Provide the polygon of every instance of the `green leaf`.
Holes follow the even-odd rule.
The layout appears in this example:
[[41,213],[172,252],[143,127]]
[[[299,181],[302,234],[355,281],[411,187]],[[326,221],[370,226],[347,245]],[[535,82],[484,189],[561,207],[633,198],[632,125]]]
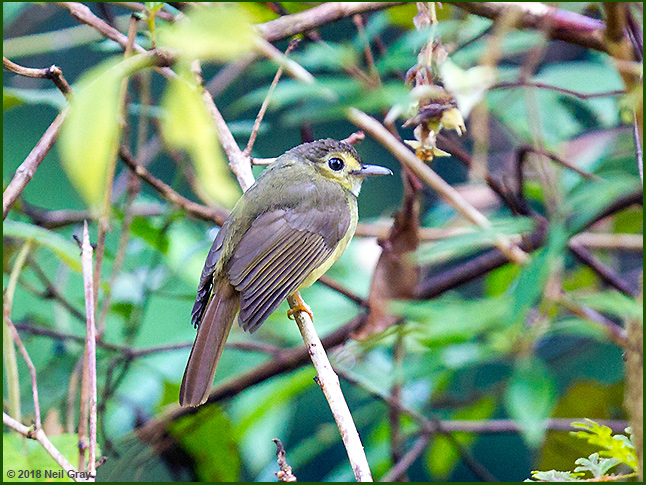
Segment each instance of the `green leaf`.
[[162,227],[157,227],[150,218],[142,217],[135,217],[132,222],[131,227],[131,231],[133,235],[142,239],[154,249],[164,254],[167,253],[169,245],[169,240]]
[[3,87],[3,110],[7,110],[22,104],[28,104],[35,105],[39,104],[51,106],[60,109],[66,105],[66,99],[58,89],[46,89],[40,90],[32,89],[10,88]]
[[103,202],[108,167],[115,157],[120,134],[120,120],[122,108],[119,104],[122,81],[133,72],[151,65],[151,58],[143,55],[136,55],[123,60],[113,59],[106,61],[85,74],[75,87],[75,93],[71,101],[71,109],[62,127],[58,145],[60,150],[63,166],[71,182],[84,199],[90,208],[95,209]]
[[23,98],[15,93],[12,89],[3,87],[3,111],[6,111],[22,104],[25,102]]
[[578,458],[575,462],[578,466],[573,470],[576,472],[583,472],[588,471],[592,473],[595,478],[599,478],[606,474],[609,470],[622,462],[618,459],[613,457],[611,458],[601,458],[598,453],[593,453],[587,458]]
[[510,416],[517,421],[523,437],[529,446],[536,448],[542,443],[546,429],[545,422],[550,416],[556,401],[556,385],[553,375],[541,360],[535,357],[520,358],[516,363],[510,382],[505,394],[505,405]]
[[239,480],[241,461],[231,423],[227,415],[216,405],[202,407],[196,414],[181,418],[170,424],[168,431],[171,436],[178,440],[181,446],[194,460],[197,477],[199,481],[216,482],[235,482]]
[[213,202],[232,207],[241,195],[238,186],[232,178],[227,164],[217,141],[217,134],[214,125],[200,94],[200,89],[184,75],[170,81],[164,94],[161,104],[166,114],[161,123],[162,133],[167,143],[176,149],[186,151],[190,156],[196,171],[196,181],[205,194]]
[[158,27],[158,46],[179,50],[179,55],[187,60],[191,60],[195,58],[225,61],[236,59],[254,48],[256,34],[252,24],[253,19],[248,10],[234,3],[220,3],[205,7],[194,8],[181,20],[172,24]]
[[609,291],[589,292],[572,292],[568,295],[575,300],[598,311],[621,317],[623,319],[637,319],[643,323],[643,304],[639,301],[615,290],[607,290]]
[[513,303],[510,307],[510,320],[514,322],[523,322],[529,309],[538,303],[542,297],[546,285],[550,275],[562,262],[567,241],[567,236],[561,223],[553,222],[548,237],[548,242],[547,246],[535,252],[531,261],[523,270],[511,290]]
[[[589,443],[603,448],[599,455],[614,458],[627,465],[637,472],[639,464],[638,463],[634,444],[629,436],[618,434],[613,436],[611,428],[600,425],[592,420],[586,418],[584,422],[578,422],[572,423],[572,426],[580,429],[582,431],[570,432],[571,435],[584,439]],[[632,434],[630,428],[626,428],[626,433]]]
[[576,317],[570,317],[561,319],[551,322],[548,332],[549,336],[565,336],[570,335],[594,339],[601,342],[607,342],[609,339],[607,329],[600,323]]
[[[532,471],[532,478],[534,481],[547,482],[567,482],[580,481],[579,478],[585,474],[581,473],[575,473],[568,471],[563,471],[551,470],[549,471]],[[531,480],[525,480],[528,481],[533,481]]]
[[568,229],[571,234],[576,234],[595,216],[620,196],[627,194],[640,188],[640,179],[636,176],[630,176],[623,172],[603,174],[603,180],[583,181],[572,190],[565,202],[567,207],[568,216]]
[[81,271],[80,250],[77,245],[70,240],[64,238],[58,234],[42,227],[27,223],[9,220],[5,220],[3,224],[3,233],[5,237],[14,237],[27,240],[30,239],[42,246],[52,250],[55,254],[73,270],[79,272]]
[[407,326],[407,331],[426,347],[444,347],[450,343],[460,343],[470,341],[485,332],[506,326],[505,314],[509,305],[509,298],[503,296],[499,298],[466,300],[449,296],[424,302],[393,301],[389,308],[395,315],[400,315],[415,321]]
[[476,252],[485,247],[491,247],[495,244],[500,235],[515,235],[531,231],[534,225],[531,218],[521,217],[516,218],[512,218],[492,220],[492,227],[486,228],[474,227],[473,232],[462,234],[421,246],[417,254],[417,262],[426,265],[433,263],[444,261]]

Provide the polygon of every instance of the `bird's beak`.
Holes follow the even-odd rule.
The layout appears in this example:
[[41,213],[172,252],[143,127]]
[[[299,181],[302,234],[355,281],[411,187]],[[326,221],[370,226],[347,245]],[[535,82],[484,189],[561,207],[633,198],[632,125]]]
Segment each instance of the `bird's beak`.
[[385,175],[391,175],[393,174],[391,170],[387,168],[375,165],[363,165],[361,169],[353,173],[357,175],[363,177],[367,177]]

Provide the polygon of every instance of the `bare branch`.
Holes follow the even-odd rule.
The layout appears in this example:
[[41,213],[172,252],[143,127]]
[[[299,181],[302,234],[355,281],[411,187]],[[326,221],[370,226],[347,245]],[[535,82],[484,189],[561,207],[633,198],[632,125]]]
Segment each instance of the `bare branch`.
[[371,473],[360,438],[341,389],[338,377],[332,368],[324,348],[314,328],[311,316],[307,312],[302,310],[304,303],[298,292],[287,298],[291,309],[298,309],[294,313],[294,317],[300,331],[317,373],[317,381],[328,401],[330,408],[341,433],[342,439],[348,455],[357,482],[372,481]]
[[273,43],[299,33],[303,33],[326,24],[331,23],[356,14],[376,11],[403,4],[404,2],[329,2],[298,13],[284,16],[256,26],[266,40]]
[[466,2],[450,2],[454,6],[465,10],[470,13],[491,19],[495,21],[503,16],[511,9],[519,9],[521,14],[517,21],[518,28],[543,30],[545,25],[550,25],[549,34],[551,38],[561,40],[599,51],[605,52],[606,50],[603,40],[603,36],[605,29],[604,23],[589,17],[546,5],[542,3]]
[[[126,359],[133,359],[157,353],[186,349],[192,347],[192,342],[188,342],[165,344],[148,347],[138,348],[126,345],[114,344],[97,338],[97,346],[109,351],[120,353]],[[14,325],[17,330],[22,332],[26,332],[32,335],[42,336],[62,341],[71,341],[79,343],[85,343],[86,337],[39,326],[18,323]],[[251,342],[227,342],[227,348],[243,351],[277,354],[285,351],[284,350],[270,345]]]
[[[229,160],[229,164],[232,171],[236,176],[243,191],[247,190],[255,181],[251,167],[251,158],[240,149],[225,121],[215,104],[211,95],[206,89],[203,88],[202,98],[215,124],[219,140]],[[193,69],[194,73],[198,79],[198,84],[202,85],[202,81],[199,62],[195,61],[193,64]]]
[[83,475],[76,470],[71,464],[49,440],[42,429],[34,429],[23,425],[3,412],[3,424],[16,431],[27,438],[37,440],[50,455],[67,473],[73,479],[78,482],[85,482]]
[[35,367],[14,325],[9,316],[5,316],[5,322],[8,324],[13,340],[18,348],[28,368],[31,379],[32,392],[34,404],[35,424],[35,428],[39,430],[42,426],[41,419],[40,407],[37,384]]
[[61,70],[58,66],[54,65],[47,68],[27,68],[19,65],[11,61],[5,57],[3,57],[3,67],[8,70],[22,76],[33,78],[50,79],[63,94],[68,98],[71,93],[71,88],[70,86],[64,77]]
[[[30,249],[31,241],[26,241],[22,246],[15,259],[3,297],[3,355],[6,368],[8,397],[8,409],[16,418],[21,419],[20,393],[19,378],[16,355],[13,340],[11,318],[14,297],[19,277]],[[37,412],[39,416],[39,409]]]
[[616,90],[594,93],[582,93],[552,85],[540,82],[535,82],[523,80],[518,81],[504,82],[500,82],[490,87],[489,91],[522,87],[531,87],[559,92],[571,96],[584,100],[599,98],[620,96],[625,94],[625,90]]
[[87,221],[84,225],[82,245],[82,253],[81,257],[82,261],[85,297],[87,324],[86,349],[86,354],[88,362],[89,392],[89,437],[88,460],[88,470],[92,479],[95,477],[97,434],[97,386],[96,363],[96,335],[95,316],[96,306],[94,301],[95,297],[94,285],[92,273],[92,256],[93,250],[90,242]]
[[[258,133],[259,128],[268,106],[271,96],[277,85],[283,72],[284,67],[281,64],[269,88],[261,107],[256,118],[246,147],[243,153],[250,155]],[[285,52],[285,56],[291,52],[301,40],[296,39],[290,43]]]
[[228,212],[223,209],[206,207],[187,199],[179,194],[169,186],[160,180],[151,175],[144,167],[137,163],[134,157],[129,153],[125,147],[121,147],[119,151],[119,156],[126,165],[139,177],[154,188],[163,197],[170,202],[182,208],[195,217],[208,221],[213,222],[218,225],[222,225],[228,216]]
[[411,467],[416,459],[422,454],[429,442],[431,435],[428,433],[422,433],[413,446],[381,479],[380,481],[387,482],[398,482],[403,474]]
[[283,445],[280,440],[275,438],[271,440],[276,444],[277,449],[276,453],[277,457],[277,460],[280,470],[275,474],[279,482],[296,482],[297,480],[296,476],[293,474],[291,466],[289,466],[286,460],[286,453]]
[[45,158],[53,146],[58,136],[61,126],[69,111],[69,107],[65,107],[59,114],[50,125],[36,145],[18,168],[13,178],[3,193],[3,220],[5,219],[9,211],[15,202],[27,185],[32,179],[37,169]]
[[631,288],[629,284],[625,281],[611,268],[594,257],[594,255],[584,247],[574,242],[570,241],[569,248],[575,258],[592,269],[603,281],[625,294],[631,297],[637,297],[637,292],[635,289]]
[[639,234],[621,234],[607,233],[583,232],[570,239],[570,242],[591,249],[614,249],[628,251],[643,251],[643,235]]
[[[464,200],[458,192],[425,164],[378,121],[365,113],[354,108],[350,108],[347,113],[348,119],[367,132],[394,155],[402,164],[410,169],[422,180],[438,192],[441,197],[469,221],[481,227],[490,227],[490,222],[484,215]],[[497,245],[510,260],[523,265],[527,260],[527,254],[516,245],[512,244],[501,236]]]

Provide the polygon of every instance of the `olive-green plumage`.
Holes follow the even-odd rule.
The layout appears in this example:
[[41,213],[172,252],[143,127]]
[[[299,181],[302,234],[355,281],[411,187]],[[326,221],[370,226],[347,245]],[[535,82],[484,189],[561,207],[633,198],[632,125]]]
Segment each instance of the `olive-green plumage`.
[[357,153],[350,144],[327,139],[300,145],[286,152],[267,168],[241,198],[220,230],[206,259],[192,313],[192,321],[199,329],[190,355],[180,390],[180,405],[196,406],[205,402],[221,354],[235,315],[239,311],[239,323],[245,331],[254,332],[286,297],[316,281],[341,255],[354,234],[358,217],[356,197],[366,176],[390,173],[389,169],[362,164]]

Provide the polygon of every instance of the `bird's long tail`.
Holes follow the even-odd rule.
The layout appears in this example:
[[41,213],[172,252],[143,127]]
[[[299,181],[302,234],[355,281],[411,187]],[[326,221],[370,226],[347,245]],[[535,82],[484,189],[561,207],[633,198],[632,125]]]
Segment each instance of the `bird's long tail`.
[[220,280],[214,284],[214,292],[206,308],[202,319],[199,325],[197,335],[191,351],[180,389],[179,403],[183,406],[197,406],[203,404],[207,399],[216,369],[219,360],[239,306],[239,294],[226,280]]

